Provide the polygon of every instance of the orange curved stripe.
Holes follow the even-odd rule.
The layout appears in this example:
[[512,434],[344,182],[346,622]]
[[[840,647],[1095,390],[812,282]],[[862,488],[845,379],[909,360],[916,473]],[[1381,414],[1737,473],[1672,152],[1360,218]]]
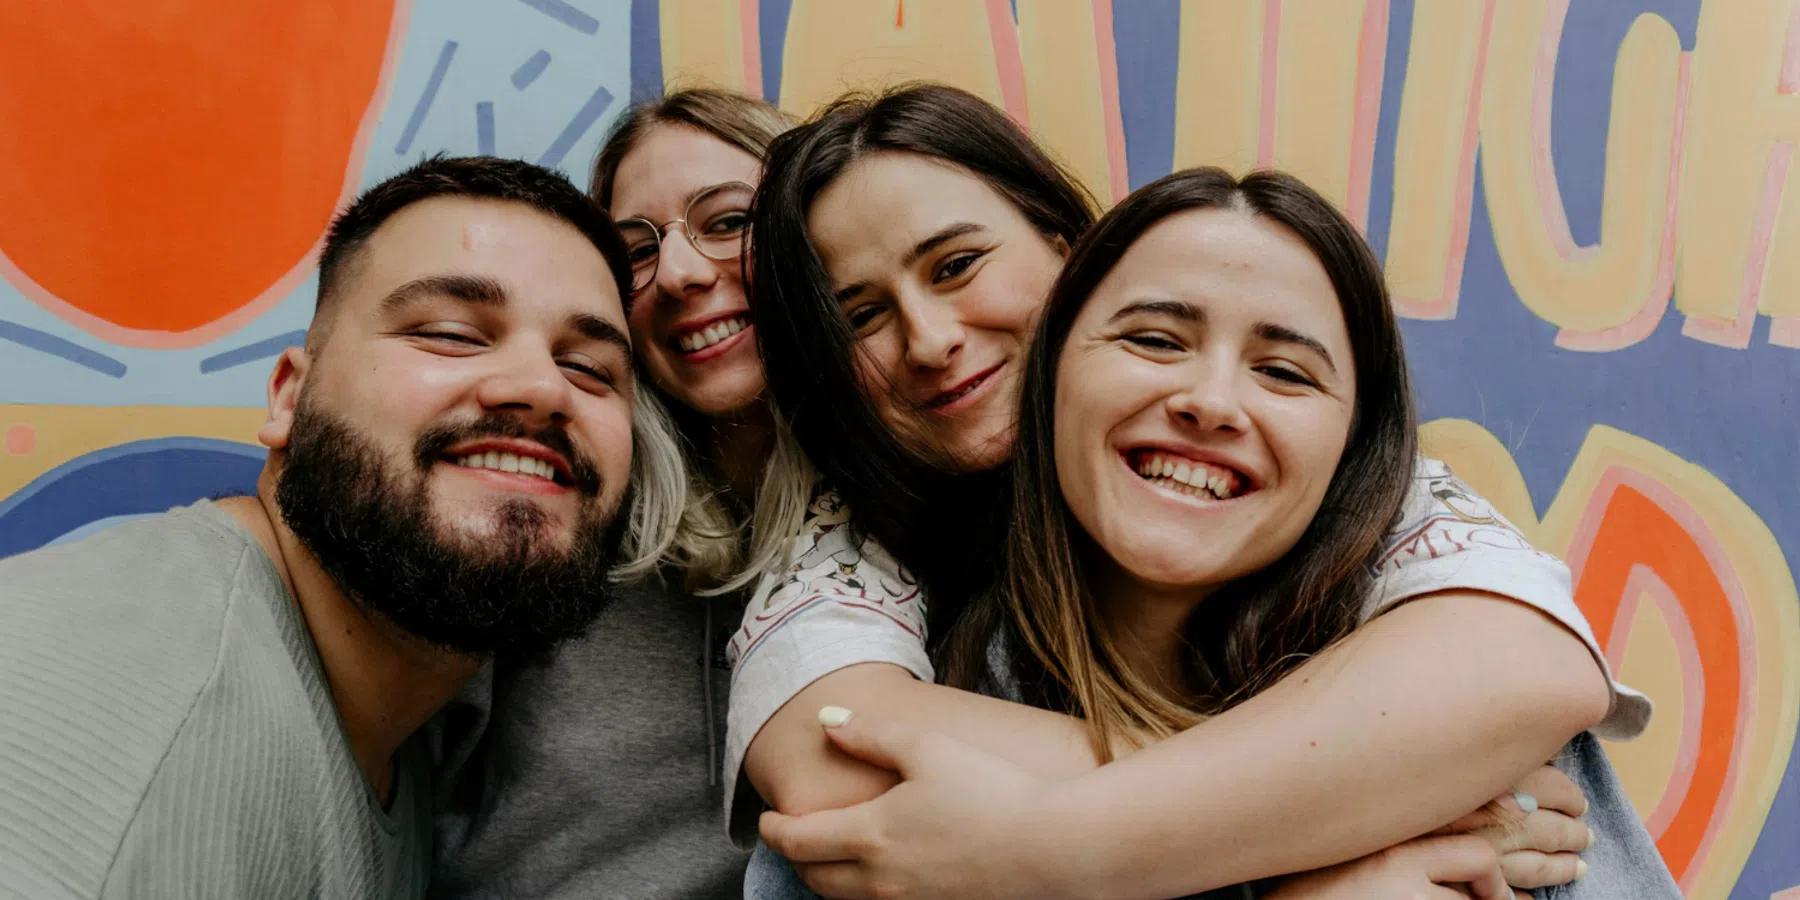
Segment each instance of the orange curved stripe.
[[1603,645],[1619,623],[1618,614],[1635,566],[1651,568],[1679,599],[1699,654],[1704,684],[1698,729],[1701,737],[1691,779],[1678,808],[1658,839],[1658,847],[1678,881],[1688,874],[1708,836],[1729,779],[1743,696],[1742,647],[1732,604],[1708,558],[1693,535],[1664,508],[1636,488],[1620,484],[1606,497],[1603,516],[1582,561],[1575,597]]

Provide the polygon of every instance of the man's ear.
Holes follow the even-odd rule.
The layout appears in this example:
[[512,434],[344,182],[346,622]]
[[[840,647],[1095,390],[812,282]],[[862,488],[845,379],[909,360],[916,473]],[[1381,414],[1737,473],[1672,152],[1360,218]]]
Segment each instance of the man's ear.
[[283,351],[271,372],[267,386],[268,400],[267,417],[257,433],[258,441],[272,450],[284,450],[290,439],[292,425],[299,396],[311,363],[310,353],[303,347],[290,347]]

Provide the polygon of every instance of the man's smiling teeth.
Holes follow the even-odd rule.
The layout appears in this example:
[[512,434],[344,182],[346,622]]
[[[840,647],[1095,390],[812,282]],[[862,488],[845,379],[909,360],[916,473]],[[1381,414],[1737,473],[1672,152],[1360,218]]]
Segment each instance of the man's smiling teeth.
[[1229,499],[1241,492],[1242,479],[1234,472],[1228,469],[1161,453],[1146,453],[1139,458],[1136,468],[1139,475],[1154,482],[1161,482],[1164,487],[1197,496],[1209,496],[1215,499]]
[[549,462],[536,458],[492,451],[455,458],[456,464],[467,467],[490,469],[508,473],[531,475],[547,480],[555,481],[555,467]]
[[716,322],[704,329],[681,337],[675,341],[684,352],[696,352],[714,345],[744,330],[749,324],[746,318],[738,316]]

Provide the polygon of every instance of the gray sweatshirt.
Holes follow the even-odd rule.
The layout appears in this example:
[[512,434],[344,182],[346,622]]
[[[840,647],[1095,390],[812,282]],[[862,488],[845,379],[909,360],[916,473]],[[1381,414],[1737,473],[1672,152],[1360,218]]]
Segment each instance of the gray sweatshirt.
[[724,834],[719,754],[729,677],[722,646],[742,615],[742,601],[693,599],[651,583],[627,588],[587,636],[539,665],[491,664],[429,727],[437,758],[435,844],[436,859],[430,896],[449,898],[700,898],[740,896],[747,853],[733,847]]

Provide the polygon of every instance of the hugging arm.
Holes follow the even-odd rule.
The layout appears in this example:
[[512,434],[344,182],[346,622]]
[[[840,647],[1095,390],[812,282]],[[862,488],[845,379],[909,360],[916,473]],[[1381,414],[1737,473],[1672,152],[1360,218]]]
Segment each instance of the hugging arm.
[[[1504,791],[1550,758],[1572,736],[1599,721],[1607,710],[1607,684],[1584,643],[1538,610],[1503,598],[1470,592],[1445,592],[1416,598],[1371,622],[1255,698],[1201,725],[1111,764],[1043,787],[989,800],[1014,807],[983,818],[992,831],[945,836],[958,844],[978,847],[991,870],[1030,874],[1045,893],[1084,896],[1176,896],[1286,873],[1311,870],[1365,856],[1459,818]],[[783,822],[776,848],[800,860],[895,855],[880,843],[896,830],[874,826],[884,800],[818,817],[820,828],[809,828],[805,818]],[[1043,771],[1042,745],[1023,741],[1007,749],[998,733],[969,740],[1034,776]],[[957,719],[920,708],[909,713],[927,729],[956,737]],[[916,860],[970,856],[914,839],[903,853]],[[797,710],[790,723],[824,744],[815,718],[802,725]],[[855,709],[863,699],[853,690],[831,696],[834,703]],[[908,702],[930,702],[923,692]]]

